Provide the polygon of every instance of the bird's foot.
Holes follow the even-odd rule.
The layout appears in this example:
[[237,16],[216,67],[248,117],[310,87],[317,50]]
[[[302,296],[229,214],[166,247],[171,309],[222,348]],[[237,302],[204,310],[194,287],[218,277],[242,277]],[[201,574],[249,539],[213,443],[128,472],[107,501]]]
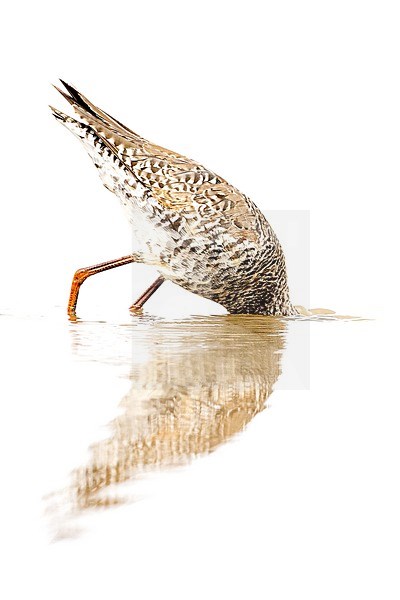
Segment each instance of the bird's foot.
[[143,307],[134,304],[130,306],[129,310],[131,314],[131,315],[135,315],[138,316],[143,314]]

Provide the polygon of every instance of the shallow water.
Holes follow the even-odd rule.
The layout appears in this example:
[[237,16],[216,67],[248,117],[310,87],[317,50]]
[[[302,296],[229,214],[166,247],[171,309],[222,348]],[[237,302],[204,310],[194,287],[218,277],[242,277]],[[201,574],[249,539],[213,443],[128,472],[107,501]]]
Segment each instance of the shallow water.
[[[309,379],[309,322],[352,318],[337,316],[331,311],[318,309],[317,313],[290,318],[224,315],[196,316],[170,320],[144,313],[124,320],[66,322],[60,311],[54,311],[52,325],[64,320],[64,328],[71,342],[70,360],[79,364],[95,363],[99,368],[112,367],[111,377],[125,380],[129,387],[120,398],[114,392],[108,400],[115,408],[115,416],[104,424],[105,437],[86,440],[89,453],[84,463],[74,467],[69,477],[69,483],[61,489],[45,494],[46,512],[54,539],[76,536],[85,513],[95,508],[108,508],[135,501],[135,483],[145,473],[156,473],[172,467],[187,465],[196,458],[214,451],[245,430],[247,426],[266,406],[269,397],[280,379],[284,379],[284,388],[296,389],[296,383]],[[84,380],[97,393],[98,379],[90,380],[90,368],[87,375],[80,373],[77,382]],[[45,329],[49,324],[44,315],[38,320],[27,315],[23,318],[24,324],[35,322]],[[288,350],[288,334],[293,355],[290,363],[283,360]],[[86,401],[85,395],[77,388],[74,400]],[[286,378],[281,377],[284,362]]]
[[[77,357],[125,367],[130,388],[120,401],[118,415],[108,424],[108,438],[92,442],[88,461],[74,470],[67,496],[69,505],[63,507],[69,516],[96,507],[107,507],[119,504],[134,497],[134,489],[121,495],[120,484],[133,483],[141,473],[190,463],[194,458],[213,451],[242,431],[259,412],[263,410],[281,371],[281,360],[288,324],[283,319],[228,315],[211,317],[198,317],[172,321],[143,317],[136,319],[130,325],[102,327],[102,348],[96,355],[95,350],[98,345],[98,324],[79,322],[70,326],[74,352]],[[55,494],[53,498],[57,503],[63,500]]]
[[[329,314],[289,319],[225,315],[171,319],[149,315],[130,317],[110,314],[105,320],[68,322],[62,308],[38,314],[2,314],[0,322],[7,366],[2,375],[2,407],[3,479],[11,489],[4,530],[12,551],[30,553],[28,573],[39,584],[46,578],[46,586],[57,585],[65,560],[74,570],[102,570],[102,578],[88,582],[87,593],[123,595],[130,583],[130,571],[135,573],[134,589],[155,598],[176,570],[180,598],[201,563],[218,583],[217,589],[261,599],[269,589],[292,589],[292,582],[284,578],[287,564],[305,590],[310,580],[322,582],[339,568],[342,582],[349,561],[353,561],[351,580],[359,577],[366,564],[374,564],[379,576],[369,575],[368,585],[377,585],[383,574],[390,574],[395,553],[378,554],[378,548],[389,544],[399,530],[397,516],[398,485],[392,476],[398,457],[397,408],[388,395],[382,396],[381,353],[384,327],[373,321],[345,320]],[[194,598],[206,596],[207,581],[199,582]],[[73,592],[73,579],[58,596],[69,597]],[[227,579],[218,568],[236,571]],[[307,389],[311,363],[312,387]]]

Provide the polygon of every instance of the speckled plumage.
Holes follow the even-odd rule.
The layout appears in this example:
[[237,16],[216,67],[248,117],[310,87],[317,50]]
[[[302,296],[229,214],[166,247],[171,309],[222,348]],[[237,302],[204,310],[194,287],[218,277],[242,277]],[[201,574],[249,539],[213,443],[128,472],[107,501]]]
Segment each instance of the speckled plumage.
[[290,302],[284,255],[278,240],[267,220],[251,200],[215,173],[192,160],[147,141],[98,108],[68,84],[64,84],[69,94],[61,92],[73,107],[79,118],[74,119],[53,108],[53,115],[78,137],[93,161],[106,188],[118,196],[132,225],[137,245],[137,260],[156,267],[161,275],[188,290],[223,305],[229,312],[274,315],[293,315],[297,312]]

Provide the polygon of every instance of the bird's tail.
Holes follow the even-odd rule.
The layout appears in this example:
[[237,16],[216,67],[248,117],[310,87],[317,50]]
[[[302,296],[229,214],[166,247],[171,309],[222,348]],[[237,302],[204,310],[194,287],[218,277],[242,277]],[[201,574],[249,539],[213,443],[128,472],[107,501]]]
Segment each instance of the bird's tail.
[[54,117],[62,124],[79,138],[84,138],[87,132],[88,126],[74,118],[66,114],[50,105],[49,107],[51,110]]
[[[119,121],[101,109],[96,106],[91,102],[82,94],[69,84],[60,79],[60,80],[66,91],[54,86],[61,95],[67,100],[74,110],[83,120],[97,131],[104,131],[106,139],[112,134],[135,142],[142,141],[141,137]],[[54,116],[58,119],[65,121],[65,115],[59,111],[55,111],[51,106]]]
[[[82,120],[76,119],[51,106],[49,106],[55,118],[60,122],[79,139],[98,170],[99,175],[105,187],[110,191],[118,194],[119,189],[127,185],[137,185],[137,180],[129,165],[127,165],[119,153],[118,144],[119,134],[112,134],[111,128],[116,121],[109,117],[109,123],[105,126],[106,113],[95,107],[68,84],[64,84],[70,95],[60,90],[60,92],[68,101],[73,106],[74,110]],[[120,125],[120,129],[125,126]]]

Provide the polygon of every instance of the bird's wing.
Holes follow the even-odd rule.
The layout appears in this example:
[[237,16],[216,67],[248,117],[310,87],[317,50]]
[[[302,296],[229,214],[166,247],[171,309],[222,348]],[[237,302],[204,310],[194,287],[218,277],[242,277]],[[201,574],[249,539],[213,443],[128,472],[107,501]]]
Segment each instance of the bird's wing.
[[[217,235],[222,232],[228,234],[238,242],[246,240],[255,242],[259,238],[260,222],[258,212],[248,198],[231,185],[223,181],[215,182],[206,181],[197,185],[191,182],[185,185],[173,183],[160,189],[154,187],[151,194],[166,207],[175,210],[196,229],[196,233],[204,232],[209,236],[213,232]],[[192,172],[190,176],[192,180],[196,173]]]
[[220,229],[239,241],[243,240],[256,241],[264,224],[265,220],[250,200],[238,190],[223,179],[197,162],[175,152],[152,143],[143,138],[101,109],[97,107],[71,85],[61,81],[68,93],[56,88],[72,106],[81,119],[93,128],[108,143],[140,182],[150,189],[152,197],[165,209],[176,212],[185,222],[185,227],[198,234],[206,227]]

